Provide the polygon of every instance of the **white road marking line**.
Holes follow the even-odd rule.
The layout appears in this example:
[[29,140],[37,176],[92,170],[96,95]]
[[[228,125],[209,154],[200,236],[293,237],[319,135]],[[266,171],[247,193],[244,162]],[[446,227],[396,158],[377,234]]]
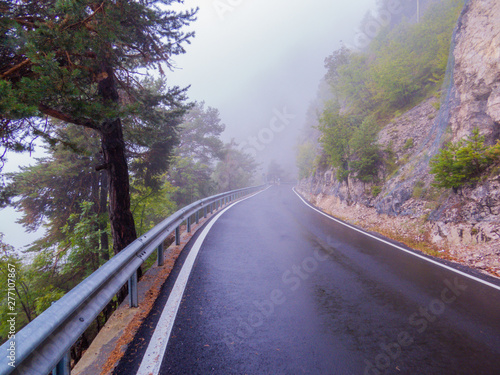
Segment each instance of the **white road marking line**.
[[158,375],[160,369],[180,304],[192,269],[200,249],[211,228],[221,215],[233,206],[266,190],[266,189],[248,197],[233,203],[215,216],[203,230],[192,247],[181,269],[164,308],[137,373],[137,375]]
[[307,202],[296,192],[295,188],[291,188],[294,192],[307,206],[330,219],[336,222],[352,229],[356,231],[390,246],[422,259],[446,269],[452,271],[470,279],[474,280],[483,284],[491,287],[495,289],[500,290],[500,286],[494,284],[458,270],[454,268],[441,263],[434,260],[426,257],[414,252],[403,248],[399,246],[377,237],[359,229],[355,227],[345,223],[321,211]]

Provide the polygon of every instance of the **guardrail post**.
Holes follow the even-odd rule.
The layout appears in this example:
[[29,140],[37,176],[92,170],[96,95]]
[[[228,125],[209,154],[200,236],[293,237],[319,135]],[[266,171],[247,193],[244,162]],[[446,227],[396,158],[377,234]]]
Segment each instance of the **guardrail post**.
[[176,246],[180,245],[180,228],[178,227],[176,227],[175,232],[175,242]]
[[207,218],[207,210],[208,212],[206,205],[204,208],[204,218]]
[[213,213],[214,203],[213,201],[210,205],[210,213],[212,216]]
[[138,307],[138,297],[137,276],[137,271],[135,271],[129,279],[128,281],[129,297],[129,307]]
[[195,223],[198,224],[199,222],[199,211],[196,211],[195,218]]
[[52,371],[52,375],[70,375],[71,370],[70,365],[70,353],[69,351],[65,353],[65,354],[61,359],[57,365]]
[[190,233],[191,231],[191,217],[190,215],[187,219],[187,232]]
[[157,265],[159,266],[163,266],[164,264],[164,250],[163,243],[162,243],[158,246],[157,251]]

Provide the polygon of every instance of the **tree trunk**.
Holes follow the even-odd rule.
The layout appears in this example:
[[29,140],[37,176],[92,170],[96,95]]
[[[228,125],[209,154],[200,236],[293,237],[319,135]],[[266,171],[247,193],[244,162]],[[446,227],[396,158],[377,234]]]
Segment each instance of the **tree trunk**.
[[[106,212],[107,208],[108,188],[107,177],[107,173],[101,171],[100,176],[100,200],[98,213],[100,215]],[[102,262],[104,263],[109,260],[109,252],[108,235],[106,232],[106,223],[100,222],[99,230],[101,230],[100,247],[100,253]]]
[[[130,208],[129,175],[127,162],[125,154],[125,144],[123,135],[122,126],[120,118],[114,118],[103,122],[101,129],[101,142],[104,161],[108,175],[109,203],[109,211],[111,226],[114,254],[118,253],[137,238],[134,221]],[[103,99],[103,104],[112,106],[119,101],[119,95],[116,87],[113,69],[105,62],[102,63],[102,75],[103,79],[99,81],[98,90]]]
[[109,210],[114,254],[118,253],[137,238],[133,217],[130,208],[129,180],[128,167],[125,155],[125,146],[120,118],[108,121],[102,126],[102,147],[104,160],[108,174],[109,200]]

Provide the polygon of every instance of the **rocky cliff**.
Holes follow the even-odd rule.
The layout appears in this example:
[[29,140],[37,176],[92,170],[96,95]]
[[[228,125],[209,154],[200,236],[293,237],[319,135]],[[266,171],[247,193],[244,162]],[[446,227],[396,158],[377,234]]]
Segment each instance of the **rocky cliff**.
[[431,187],[433,177],[430,173],[429,161],[447,141],[455,142],[468,136],[477,127],[490,145],[500,137],[500,3],[496,0],[469,0],[460,17],[454,34],[447,76],[440,99],[433,97],[426,100],[416,107],[387,124],[379,134],[378,142],[391,163],[379,171],[379,184],[366,184],[352,177],[341,183],[336,180],[334,171],[319,171],[313,176],[299,184],[299,190],[312,202],[335,215],[372,230],[378,231],[414,246],[420,246],[437,254],[495,274],[500,275],[500,167],[489,171],[481,182],[472,187],[466,187],[456,194],[451,191]]

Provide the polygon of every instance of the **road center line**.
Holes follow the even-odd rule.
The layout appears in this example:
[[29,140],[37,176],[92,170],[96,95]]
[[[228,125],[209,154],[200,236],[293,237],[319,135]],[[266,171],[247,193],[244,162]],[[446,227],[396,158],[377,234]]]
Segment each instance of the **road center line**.
[[419,258],[451,271],[478,282],[498,290],[500,290],[500,286],[494,284],[456,269],[424,256],[394,244],[390,242],[370,234],[353,226],[339,220],[323,212],[312,205],[301,197],[293,187],[292,189],[295,194],[301,199],[304,204],[326,217],[332,220],[349,228],[374,239]]
[[208,224],[203,230],[193,245],[181,269],[169,296],[156,327],[140,366],[137,375],[155,375],[159,374],[160,369],[180,304],[192,269],[198,254],[203,243],[210,230],[221,215],[233,206],[264,191],[264,190],[233,203],[217,214]]

